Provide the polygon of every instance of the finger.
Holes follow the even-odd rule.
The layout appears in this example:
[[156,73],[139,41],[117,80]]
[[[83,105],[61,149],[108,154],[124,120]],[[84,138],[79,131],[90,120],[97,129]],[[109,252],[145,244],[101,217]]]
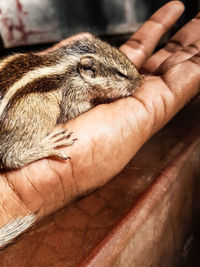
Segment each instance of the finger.
[[162,63],[163,62],[174,53],[179,50],[180,50],[184,47],[196,41],[200,38],[200,13],[198,13],[198,15],[192,20],[184,26],[181,30],[177,32],[167,45],[162,49],[149,58],[142,68],[144,72],[151,73],[155,73],[155,72]]
[[164,80],[173,96],[174,101],[173,99],[172,103],[168,102],[169,110],[169,114],[167,118],[168,119],[169,117],[169,119],[173,116],[173,112],[177,112],[179,110],[200,92],[200,53],[199,53],[197,54],[196,54],[190,58],[172,67],[163,74],[162,76],[163,82]]
[[152,15],[148,21],[144,23],[136,33],[123,45],[119,48],[132,60],[136,67],[140,67],[143,63],[152,53],[163,34],[167,32],[181,15],[184,11],[184,7],[182,3],[178,1],[171,1],[158,10],[155,14]]
[[183,48],[182,50],[178,51],[162,63],[156,72],[157,74],[161,74],[164,73],[171,68],[177,64],[182,62],[188,59],[189,59],[196,54],[198,54],[200,51],[200,39],[194,43],[191,44]]

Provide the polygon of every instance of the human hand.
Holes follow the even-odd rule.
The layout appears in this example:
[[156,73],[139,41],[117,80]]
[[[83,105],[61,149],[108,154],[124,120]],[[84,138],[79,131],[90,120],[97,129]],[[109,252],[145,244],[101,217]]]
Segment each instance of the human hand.
[[[181,3],[177,1],[172,1],[155,13],[150,20],[145,23],[121,49],[129,56],[138,68],[151,75],[147,76],[143,85],[132,97],[126,98],[107,105],[101,105],[65,124],[64,128],[70,129],[78,139],[74,145],[63,149],[72,159],[67,161],[62,161],[51,158],[40,160],[18,170],[1,174],[0,187],[0,216],[1,226],[7,223],[13,218],[37,211],[39,219],[79,197],[101,186],[122,170],[143,144],[157,131],[162,127],[193,97],[199,92],[200,70],[199,50],[200,46],[200,21],[196,18],[188,24],[174,37],[175,41],[168,44],[165,48],[151,56],[154,49],[161,36],[171,27],[184,10]],[[193,44],[189,48],[181,49],[189,44]],[[155,71],[163,76],[154,76]],[[63,128],[62,124],[56,128]],[[176,42],[180,44],[176,48]],[[65,44],[66,40],[60,44]]]

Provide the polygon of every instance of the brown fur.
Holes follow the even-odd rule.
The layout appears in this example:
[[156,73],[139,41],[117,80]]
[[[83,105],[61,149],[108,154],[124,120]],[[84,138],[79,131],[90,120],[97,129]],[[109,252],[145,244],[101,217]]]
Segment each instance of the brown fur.
[[56,57],[50,54],[44,55],[40,55],[31,53],[29,54],[20,54],[11,61],[6,64],[6,66],[0,70],[0,99],[2,99],[4,95],[12,84],[13,84],[22,77],[23,74],[29,71],[42,66],[51,66],[55,63]]

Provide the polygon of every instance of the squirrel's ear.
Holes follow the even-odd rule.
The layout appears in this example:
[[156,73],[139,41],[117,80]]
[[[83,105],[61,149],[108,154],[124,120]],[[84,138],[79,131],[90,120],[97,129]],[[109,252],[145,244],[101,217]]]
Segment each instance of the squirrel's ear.
[[79,71],[82,76],[85,77],[95,78],[96,74],[95,67],[95,59],[91,56],[83,56],[80,58],[79,67]]

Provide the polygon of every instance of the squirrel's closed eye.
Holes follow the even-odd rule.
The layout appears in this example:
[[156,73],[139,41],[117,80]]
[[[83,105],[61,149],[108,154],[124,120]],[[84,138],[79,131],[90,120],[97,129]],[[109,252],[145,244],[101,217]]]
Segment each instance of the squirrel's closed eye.
[[117,76],[119,76],[121,78],[127,78],[127,76],[123,73],[119,71],[116,72]]

